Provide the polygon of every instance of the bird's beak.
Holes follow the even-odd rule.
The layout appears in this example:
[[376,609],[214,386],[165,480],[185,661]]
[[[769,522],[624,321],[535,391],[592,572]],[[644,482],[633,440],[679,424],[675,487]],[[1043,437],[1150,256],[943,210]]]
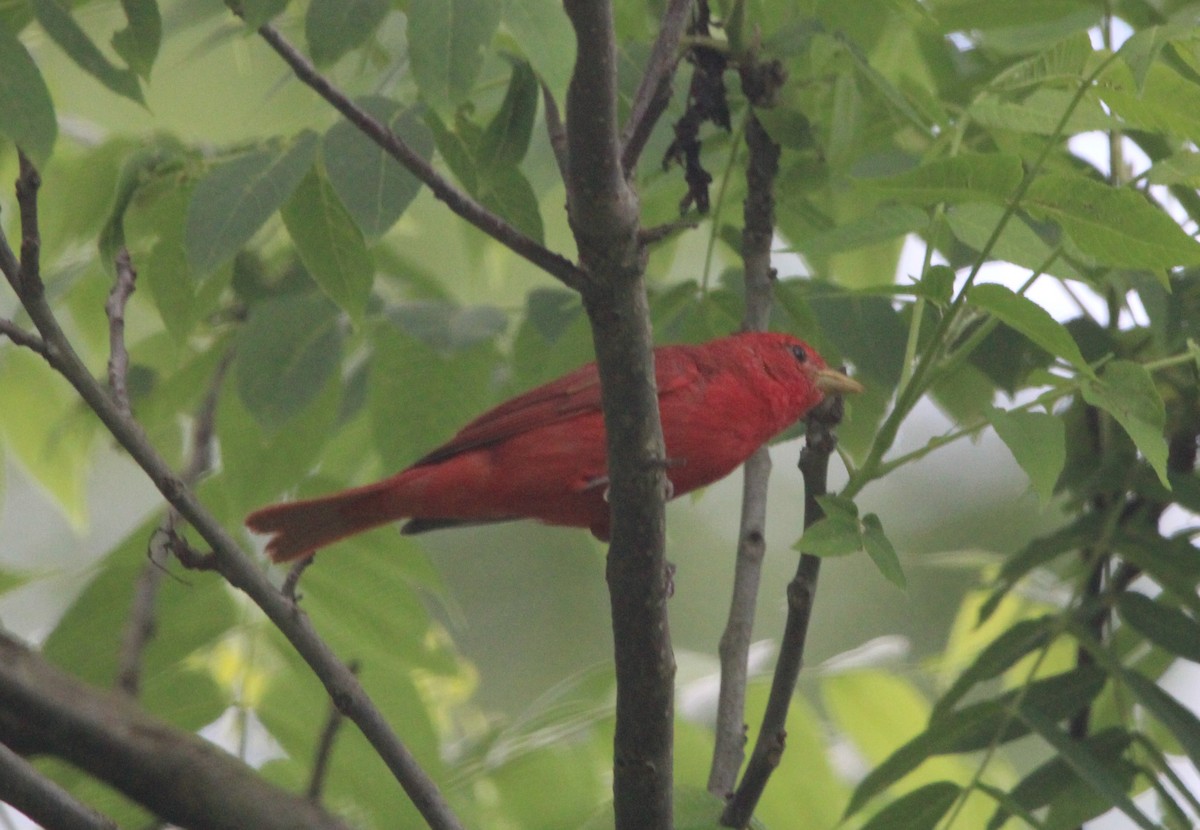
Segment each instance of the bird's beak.
[[865,391],[863,385],[841,372],[828,368],[815,371],[815,384],[825,394],[853,394]]

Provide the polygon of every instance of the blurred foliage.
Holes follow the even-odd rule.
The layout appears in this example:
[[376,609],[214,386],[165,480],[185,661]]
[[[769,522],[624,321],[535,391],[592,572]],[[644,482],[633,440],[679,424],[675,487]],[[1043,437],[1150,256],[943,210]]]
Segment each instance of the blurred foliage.
[[[869,554],[890,581],[906,581],[883,514],[859,513],[853,499],[866,485],[954,441],[995,429],[1041,501],[1061,511],[1062,525],[1013,552],[985,556],[938,659],[925,666],[828,669],[817,677],[818,701],[794,701],[784,757],[756,818],[768,828],[1072,827],[1114,808],[1139,827],[1190,827],[1200,820],[1200,798],[1174,772],[1200,766],[1200,719],[1157,682],[1179,659],[1200,663],[1200,558],[1196,554],[1200,246],[1187,231],[1200,221],[1200,3],[1181,0],[1047,0],[1028,4],[977,0],[714,0],[711,43],[735,67],[776,60],[788,77],[776,103],[753,112],[783,149],[775,206],[781,252],[772,326],[799,334],[866,382],[840,432],[850,480],[798,548],[823,555]],[[0,179],[15,178],[17,145],[42,169],[42,258],[48,293],[83,358],[99,374],[107,358],[106,298],[116,250],[127,245],[140,277],[128,314],[133,410],[162,454],[182,467],[202,401],[215,384],[218,461],[199,494],[233,532],[247,511],[269,501],[364,482],[412,461],[488,406],[587,361],[592,342],[579,299],[447,212],[417,181],[293,79],[251,30],[270,19],[361,105],[482,203],[549,248],[573,254],[559,173],[542,123],[545,93],[563,105],[575,41],[560,4],[551,0],[245,0],[241,22],[216,2],[13,2],[0,4]],[[304,576],[304,608],[336,651],[359,662],[365,686],[471,828],[608,827],[612,689],[608,668],[564,682],[512,720],[489,715],[474,700],[477,673],[457,652],[439,617],[452,604],[419,544],[382,529],[345,542]],[[192,731],[229,709],[263,726],[280,750],[262,773],[288,787],[304,788],[328,703],[318,682],[276,632],[210,573],[163,584],[156,638],[144,658],[143,706]],[[701,341],[740,325],[741,130],[751,111],[732,71],[725,76],[732,132],[704,126],[697,162],[715,177],[711,215],[650,252],[650,302],[659,341]],[[85,481],[106,438],[82,405],[34,354],[0,340],[1,445],[80,528],[87,524]],[[95,684],[108,685],[156,516],[87,567],[89,580],[43,644],[49,658]],[[415,826],[417,816],[357,731],[340,734],[324,793],[327,805],[361,827]],[[676,220],[686,189],[680,169],[661,163],[687,96],[677,94],[635,172],[647,227]],[[678,722],[679,828],[713,828],[720,803],[701,790],[712,748],[705,712]],[[662,2],[617,0],[618,66],[626,110],[656,33]],[[140,809],[78,773],[49,762],[43,768],[126,826],[146,823]],[[892,452],[899,426],[927,395],[952,425],[914,452]],[[0,554],[0,592],[38,581]],[[1051,283],[1073,302],[1055,315],[1030,297]],[[923,264],[895,277],[905,237],[922,243]],[[17,239],[15,201],[0,193],[6,236]],[[750,724],[763,709],[766,687],[755,681],[749,692]],[[7,294],[0,310],[18,326],[29,323]],[[1001,261],[1017,281],[1002,285],[992,276]],[[692,68],[683,62],[675,88],[685,90]]]

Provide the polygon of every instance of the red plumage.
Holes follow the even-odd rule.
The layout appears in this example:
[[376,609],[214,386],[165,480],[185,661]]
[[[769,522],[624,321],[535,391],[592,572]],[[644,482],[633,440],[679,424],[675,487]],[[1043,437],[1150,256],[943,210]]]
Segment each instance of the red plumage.
[[[410,519],[406,533],[450,525],[530,518],[549,524],[589,528],[598,538],[607,539],[609,523],[605,441],[597,367],[590,363],[558,379],[514,398],[477,417],[446,443],[396,475],[373,484],[314,499],[273,505],[252,513],[245,522],[254,531],[273,535],[266,550],[274,561],[294,560],[347,536],[399,519]],[[655,351],[656,385],[674,497],[722,479],[757,449],[821,401],[826,391],[853,392],[861,388],[855,381],[828,368],[812,348],[787,334],[744,333],[702,344],[661,347]]]

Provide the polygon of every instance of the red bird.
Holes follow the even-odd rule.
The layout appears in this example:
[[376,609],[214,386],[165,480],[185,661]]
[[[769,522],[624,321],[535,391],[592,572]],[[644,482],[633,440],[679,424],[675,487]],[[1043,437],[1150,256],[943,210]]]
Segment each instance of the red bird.
[[[401,472],[379,482],[314,499],[268,506],[249,515],[245,524],[254,531],[273,535],[266,548],[273,561],[294,560],[346,537],[395,520],[410,519],[401,532],[414,533],[454,525],[531,518],[548,524],[589,528],[598,539],[607,540],[610,520],[605,441],[598,374],[594,362],[505,402],[471,421],[454,437]],[[744,333],[698,345],[667,346],[655,350],[656,382],[673,498],[717,481],[738,467],[758,448],[800,418],[828,393],[859,392],[862,385],[829,367],[811,347],[789,335],[771,333]]]

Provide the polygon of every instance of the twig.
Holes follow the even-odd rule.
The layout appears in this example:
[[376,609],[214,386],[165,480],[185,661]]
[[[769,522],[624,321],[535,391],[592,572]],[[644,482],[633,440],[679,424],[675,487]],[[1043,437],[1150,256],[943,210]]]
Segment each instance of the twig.
[[569,259],[546,248],[456,187],[387,127],[357,105],[327,78],[273,26],[265,24],[258,28],[259,34],[291,68],[296,77],[311,88],[430,189],[434,196],[445,203],[454,213],[570,287],[578,289],[583,281],[583,274]]
[[663,240],[680,231],[698,228],[698,222],[690,219],[679,220],[644,229],[639,232],[639,241],[644,246],[651,246]]
[[315,561],[315,554],[310,554],[296,562],[289,571],[287,576],[281,587],[281,591],[291,602],[296,603],[300,600],[296,592],[300,578],[305,570]]
[[[765,547],[766,504],[771,464],[769,453],[765,447],[755,452],[743,467],[743,498],[732,597],[727,624],[719,645],[720,681],[713,759],[707,786],[710,792],[723,798],[733,791],[744,756],[746,729],[744,720],[745,692],[748,679],[748,659]],[[774,270],[771,266],[771,245],[774,233],[773,190],[781,149],[772,141],[755,116],[751,115],[746,128],[748,189],[744,205],[744,225],[742,241],[745,282],[745,307],[742,330],[765,331],[769,323],[773,297]]]
[[[307,798],[314,803],[320,802],[336,737],[344,720],[344,716],[333,701],[331,701],[326,721],[319,738],[311,776],[307,790]],[[348,665],[349,670],[356,676],[360,669],[358,660],[351,660]],[[311,561],[311,557],[306,561]]]
[[[168,501],[211,547],[211,554],[197,554],[185,545],[182,549],[196,556],[201,565],[213,564],[232,585],[246,593],[285,636],[325,686],[329,694],[362,731],[433,830],[455,830],[462,827],[439,790],[396,735],[358,681],[314,630],[309,619],[278,591],[217,520],[200,502],[191,488],[175,473],[149,442],[139,424],[119,411],[106,389],[94,377],[72,347],[45,298],[41,283],[22,270],[15,283],[21,286],[20,300],[47,345],[46,359],[72,386]],[[17,190],[22,216],[36,216],[36,188],[21,187],[21,182],[36,177],[36,171],[24,160]],[[30,245],[36,250],[36,238]]]
[[[135,698],[139,691],[142,657],[156,630],[155,613],[157,595],[171,553],[180,549],[177,525],[181,519],[174,507],[170,506],[148,545],[147,558],[136,584],[131,612],[124,629],[118,665],[117,687]],[[226,354],[218,365],[194,420],[190,458],[180,478],[192,487],[212,467],[212,445],[215,428],[215,415],[221,387],[232,360],[231,352]]]
[[127,248],[122,246],[115,258],[116,278],[105,305],[105,309],[109,322],[110,354],[108,364],[108,379],[114,401],[122,413],[127,417],[131,416],[127,382],[129,357],[125,342],[125,308],[136,287],[136,273]]
[[16,345],[24,347],[44,356],[46,349],[44,342],[37,336],[21,328],[13,322],[4,318],[0,318],[0,335],[6,337]]
[[543,101],[544,115],[548,137],[560,175],[565,182],[568,174],[569,155],[566,132],[557,103],[550,89],[546,84],[542,82],[541,86]]
[[694,0],[670,0],[661,22],[659,32],[632,104],[629,116],[621,136],[622,152],[621,156],[622,166],[627,175],[631,175],[657,122],[670,102],[672,81],[679,57],[679,47]]
[[[738,828],[747,826],[770,776],[778,765],[786,742],[786,717],[802,665],[809,621],[816,592],[821,559],[810,554],[802,554],[795,577],[787,587],[788,613],[769,698],[756,744],[738,789],[730,799],[721,817],[722,825]],[[800,465],[805,484],[805,528],[811,526],[825,515],[815,498],[826,493],[829,458],[836,448],[836,436],[833,430],[842,418],[843,404],[840,397],[829,397],[810,413],[806,421],[806,445],[801,454]]]
[[9,804],[40,825],[58,830],[115,830],[117,823],[80,802],[58,784],[42,775],[33,765],[4,745],[0,743],[0,801]]

